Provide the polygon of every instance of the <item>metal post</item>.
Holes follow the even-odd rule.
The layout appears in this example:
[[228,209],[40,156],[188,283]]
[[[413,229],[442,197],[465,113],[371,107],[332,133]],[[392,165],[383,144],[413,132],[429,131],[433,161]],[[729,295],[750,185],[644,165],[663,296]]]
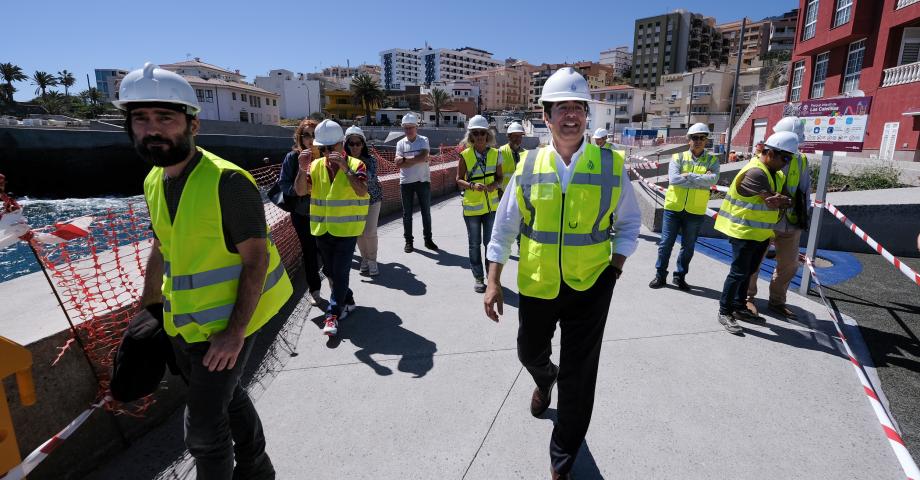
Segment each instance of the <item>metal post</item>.
[[727,135],[726,158],[731,149],[732,133],[735,120],[735,113],[737,93],[740,71],[740,67],[743,50],[743,42],[746,24],[746,16],[742,21],[740,32],[740,39],[738,47],[738,52],[737,56],[735,74],[733,84],[730,111],[730,118]]
[[[833,155],[833,151],[823,151],[817,189],[815,199],[816,202],[821,202],[812,212],[808,241],[806,251],[806,256],[814,260],[821,226],[824,208],[823,203],[826,197],[827,183],[832,166]],[[807,296],[810,283],[810,271],[804,267],[799,292],[802,296]]]
[[619,95],[617,91],[613,91],[615,92],[613,93],[615,102],[614,103],[613,131],[614,137],[615,139],[616,137],[616,132],[618,101]]
[[640,129],[644,131],[645,122],[646,116],[646,98],[647,92],[643,92],[643,99],[642,114],[641,127]]
[[695,86],[695,72],[691,72],[691,84],[689,92],[688,100],[689,100],[687,117],[686,126],[689,130],[690,125],[692,108],[693,102],[693,90]]

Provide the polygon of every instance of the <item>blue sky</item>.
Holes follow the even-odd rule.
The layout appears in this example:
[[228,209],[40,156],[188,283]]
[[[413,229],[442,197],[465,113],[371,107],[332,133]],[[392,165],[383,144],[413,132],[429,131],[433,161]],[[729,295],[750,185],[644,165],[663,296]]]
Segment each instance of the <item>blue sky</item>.
[[[795,0],[768,2],[687,0],[683,2],[650,0],[627,2],[580,1],[569,2],[478,0],[443,2],[378,2],[359,0],[286,2],[275,0],[242,3],[208,0],[137,2],[128,1],[77,3],[54,0],[42,2],[4,1],[4,38],[0,52],[0,61],[20,65],[28,76],[37,70],[55,73],[63,69],[76,73],[76,91],[85,90],[87,73],[94,87],[94,68],[138,68],[146,61],[169,63],[196,56],[209,63],[241,71],[250,81],[276,67],[307,72],[333,65],[379,63],[379,50],[421,47],[426,41],[433,47],[455,48],[469,46],[491,51],[498,60],[513,57],[536,64],[598,59],[600,50],[632,43],[634,19],[665,13],[680,8],[715,17],[718,22],[778,15],[798,6]],[[29,81],[16,83],[16,100],[31,100],[35,87]],[[608,5],[589,10],[589,5]]]

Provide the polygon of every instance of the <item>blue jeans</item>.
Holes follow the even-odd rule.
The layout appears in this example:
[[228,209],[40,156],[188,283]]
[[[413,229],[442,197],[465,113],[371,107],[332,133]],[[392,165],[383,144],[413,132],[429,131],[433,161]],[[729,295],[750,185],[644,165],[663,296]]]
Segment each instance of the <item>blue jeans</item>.
[[681,234],[681,246],[676,265],[675,277],[683,277],[689,272],[689,264],[694,254],[696,241],[705,215],[692,214],[685,211],[680,212],[664,210],[661,236],[659,241],[658,256],[656,264],[657,275],[663,279],[667,276],[670,257],[677,235]]
[[354,304],[353,293],[348,286],[352,260],[358,237],[337,237],[327,233],[315,238],[324,263],[324,269],[328,268],[332,285],[332,291],[326,313],[337,317],[341,316],[342,306]]
[[184,415],[185,443],[190,453],[196,461],[197,478],[204,480],[224,480],[232,478],[275,479],[275,471],[265,450],[266,444],[260,419],[246,390],[241,387],[240,380],[257,335],[255,333],[246,338],[233,368],[211,372],[203,364],[203,359],[210,346],[209,342],[186,343],[181,336],[171,338],[178,366],[182,372],[188,385],[187,402]]
[[730,314],[734,311],[746,308],[747,291],[751,274],[756,272],[769,245],[769,240],[759,241],[729,238],[732,249],[732,261],[729,273],[724,283],[720,299],[719,314]]
[[403,217],[404,237],[407,243],[413,242],[412,227],[412,217],[414,205],[414,197],[418,197],[423,225],[423,231],[424,239],[428,240],[432,240],[432,233],[430,209],[431,201],[431,191],[430,182],[413,182],[400,185],[401,197],[403,212]]
[[[487,247],[490,239],[495,216],[495,212],[489,212],[487,214],[463,217],[465,222],[468,236],[469,256],[470,266],[475,279],[484,279],[484,272],[481,249],[480,245]],[[486,260],[486,269],[490,262]]]

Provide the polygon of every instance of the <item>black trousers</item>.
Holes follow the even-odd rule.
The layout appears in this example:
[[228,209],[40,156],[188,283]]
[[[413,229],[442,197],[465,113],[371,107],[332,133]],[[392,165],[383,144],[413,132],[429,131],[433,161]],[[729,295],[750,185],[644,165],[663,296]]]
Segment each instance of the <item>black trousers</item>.
[[[309,291],[315,291],[320,290],[321,286],[320,270],[318,258],[318,250],[315,238],[310,231],[310,224],[309,217],[301,215],[292,212],[291,217],[292,224],[300,242],[306,279]],[[324,274],[329,275],[324,270]]]
[[769,240],[760,241],[729,238],[732,249],[732,260],[729,272],[723,285],[723,290],[720,297],[719,313],[729,315],[736,311],[746,309],[747,290],[751,275],[756,272],[769,246]]
[[[571,470],[590,423],[593,407],[598,366],[604,330],[616,279],[612,269],[608,267],[587,291],[576,291],[562,283],[559,294],[556,298],[548,300],[520,295],[518,342],[518,358],[531,375],[539,388],[546,390],[557,378],[557,419],[550,442],[550,457],[553,468],[561,474]],[[550,360],[552,349],[551,344],[557,321],[561,329],[560,363],[557,368]]]

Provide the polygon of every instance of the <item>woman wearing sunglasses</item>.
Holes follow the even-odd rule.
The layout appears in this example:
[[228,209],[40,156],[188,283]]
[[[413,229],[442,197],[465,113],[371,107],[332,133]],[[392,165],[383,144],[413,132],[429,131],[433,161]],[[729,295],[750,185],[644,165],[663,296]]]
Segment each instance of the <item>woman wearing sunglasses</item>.
[[313,134],[318,121],[308,118],[304,118],[295,130],[293,150],[286,155],[283,161],[279,180],[283,193],[287,199],[296,199],[294,209],[291,213],[291,219],[293,227],[301,244],[304,267],[309,293],[309,302],[316,307],[322,300],[320,296],[321,280],[319,272],[318,252],[315,239],[310,231],[309,219],[310,211],[310,197],[308,193],[307,181],[309,165],[313,159],[319,157],[313,145]]
[[498,190],[502,184],[501,154],[495,147],[495,136],[489,128],[488,122],[482,115],[476,115],[469,121],[467,133],[464,142],[468,147],[462,151],[458,164],[456,182],[463,195],[462,203],[464,219],[468,235],[469,254],[470,266],[475,280],[474,291],[478,293],[484,293],[486,289],[481,250],[481,245],[487,247],[499,202]]
[[349,156],[360,159],[365,165],[367,170],[367,187],[370,198],[370,204],[363,233],[358,239],[357,244],[361,257],[360,275],[378,276],[379,272],[377,261],[378,240],[377,231],[378,219],[381,207],[382,195],[382,190],[377,174],[378,159],[370,154],[366,142],[365,134],[359,126],[351,126],[345,132],[346,137],[345,142]]

